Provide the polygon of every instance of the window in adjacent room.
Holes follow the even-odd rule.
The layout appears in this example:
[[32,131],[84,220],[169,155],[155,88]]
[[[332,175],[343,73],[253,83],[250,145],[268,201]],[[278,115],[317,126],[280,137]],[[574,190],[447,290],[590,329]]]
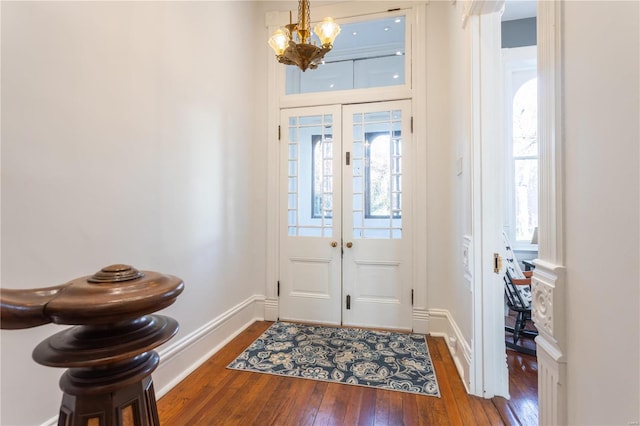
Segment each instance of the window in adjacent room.
[[513,98],[513,113],[512,118],[513,122],[512,147],[514,206],[515,221],[514,225],[515,237],[514,241],[521,242],[531,242],[534,230],[538,225],[538,154],[537,131],[537,78],[529,80],[520,87]]
[[538,174],[539,166],[537,132],[537,96],[536,53],[535,46],[504,50],[505,81],[506,147],[506,173],[505,180],[506,200],[505,229],[515,248],[523,250],[537,250],[537,246],[532,243],[534,232],[538,226]]

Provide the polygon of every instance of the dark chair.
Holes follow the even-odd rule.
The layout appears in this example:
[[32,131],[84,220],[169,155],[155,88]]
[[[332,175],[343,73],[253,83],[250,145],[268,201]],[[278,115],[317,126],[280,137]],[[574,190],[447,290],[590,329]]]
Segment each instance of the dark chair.
[[524,346],[518,343],[523,336],[530,337],[534,337],[538,335],[538,331],[526,329],[527,322],[531,320],[532,295],[531,294],[531,272],[527,271],[523,272],[525,278],[513,278],[508,268],[504,277],[505,284],[504,289],[506,303],[509,309],[517,313],[515,325],[514,327],[505,326],[505,331],[512,333],[512,341],[506,340],[506,346],[519,352],[535,356],[536,350]]

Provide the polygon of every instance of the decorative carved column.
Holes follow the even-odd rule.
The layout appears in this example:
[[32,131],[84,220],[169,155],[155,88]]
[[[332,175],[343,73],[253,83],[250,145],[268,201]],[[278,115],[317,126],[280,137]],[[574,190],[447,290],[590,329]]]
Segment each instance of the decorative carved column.
[[563,55],[562,46],[563,1],[539,1],[537,13],[538,81],[538,114],[539,176],[539,258],[535,260],[536,267],[532,281],[533,304],[532,309],[532,318],[539,332],[536,338],[538,362],[539,423],[545,425],[564,425],[567,421],[566,396],[566,367],[567,363],[565,302],[566,284],[564,261],[564,235],[563,126],[563,102],[564,94],[562,68]]
[[111,265],[91,276],[82,277],[60,286],[41,289],[21,290],[0,289],[0,304],[3,329],[22,329],[49,323],[75,325],[46,339],[35,348],[33,355],[35,361],[45,366],[69,368],[60,379],[60,386],[64,393],[58,422],[58,426],[102,426],[132,424],[138,426],[159,425],[155,396],[151,374],[158,365],[159,357],[153,349],[172,338],[178,330],[178,322],[169,317],[149,314],[171,305],[185,287],[179,278],[150,271],[139,271],[127,265]]
[[536,267],[532,280],[532,291],[533,301],[532,318],[540,334],[536,337],[538,369],[539,424],[550,425],[559,425],[566,424],[566,353],[564,346],[566,336],[565,329],[565,268],[536,259]]

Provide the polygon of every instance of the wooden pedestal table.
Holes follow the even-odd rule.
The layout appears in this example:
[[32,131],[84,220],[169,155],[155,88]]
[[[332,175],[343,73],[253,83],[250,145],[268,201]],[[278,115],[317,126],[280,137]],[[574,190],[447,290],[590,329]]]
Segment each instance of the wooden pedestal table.
[[59,380],[63,395],[58,422],[59,426],[159,425],[156,403],[151,374],[158,365],[159,357],[153,349],[170,339],[178,331],[178,323],[170,317],[149,314],[171,305],[183,290],[184,284],[179,278],[150,271],[139,271],[128,265],[111,265],[91,276],[82,277],[60,286],[41,289],[21,290],[0,289],[1,325],[3,329],[22,329],[49,323],[75,325],[44,340],[33,351],[33,359],[41,365],[69,368]]

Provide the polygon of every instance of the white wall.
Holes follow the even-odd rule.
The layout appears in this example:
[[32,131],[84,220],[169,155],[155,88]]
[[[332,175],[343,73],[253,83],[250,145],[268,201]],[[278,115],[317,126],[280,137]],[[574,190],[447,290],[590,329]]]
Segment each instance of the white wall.
[[640,368],[639,217],[639,93],[640,11],[638,2],[568,2],[564,5],[566,132],[565,166],[566,192],[567,340],[567,371],[568,419],[571,424],[588,425],[636,424],[640,419]]
[[[469,163],[470,145],[470,83],[469,62],[466,56],[468,32],[461,27],[461,2],[453,5],[449,2],[435,1],[427,4],[427,69],[426,76],[427,100],[427,199],[426,203],[427,229],[427,306],[430,313],[429,330],[432,334],[457,338],[456,343],[450,347],[464,381],[469,381],[472,334],[472,299],[470,275],[465,273],[463,257],[465,238],[471,236],[470,173]],[[458,174],[458,164],[462,170]]]
[[[450,144],[454,154],[449,157],[450,168],[449,173],[454,181],[454,190],[452,214],[455,219],[454,250],[452,254],[453,260],[454,280],[451,289],[451,312],[468,346],[471,346],[473,330],[472,285],[470,273],[465,275],[465,266],[463,262],[463,238],[473,237],[471,207],[471,184],[472,180],[471,169],[471,91],[470,34],[468,28],[462,29],[462,2],[458,2],[453,6],[449,4],[448,22],[449,44],[448,49],[450,53],[449,62],[450,78],[448,87],[449,109]],[[468,256],[469,264],[466,269],[473,269],[471,252]]]
[[[258,110],[263,115],[264,90],[253,77],[263,69],[262,57],[255,59],[250,51],[264,23],[253,2],[2,2],[2,118],[2,287],[33,288],[59,284],[113,263],[129,263],[138,268],[174,274],[185,280],[186,290],[166,312],[181,322],[180,339],[253,295],[263,294],[265,270],[265,160],[264,129],[256,126]],[[31,351],[40,340],[62,328],[51,325],[30,330],[1,332],[2,403],[1,425],[37,425],[56,415],[61,396],[57,383],[61,370],[41,367],[31,360]]]
[[[471,235],[470,196],[470,170],[469,165],[470,145],[470,96],[469,63],[466,55],[468,32],[461,27],[460,6],[445,2],[430,2],[427,8],[428,17],[427,96],[428,101],[427,200],[428,240],[427,254],[428,300],[430,309],[448,311],[457,328],[458,338],[462,338],[465,346],[470,347],[472,332],[471,283],[465,276],[465,266],[463,262],[463,237]],[[455,331],[450,329],[446,334],[450,335]],[[457,169],[460,160],[461,174]],[[432,321],[434,326],[441,327],[436,322]],[[435,329],[437,333],[445,330]]]
[[427,72],[426,76],[427,84],[427,164],[427,261],[428,307],[433,308],[447,308],[451,306],[452,300],[451,284],[453,280],[453,269],[456,262],[453,258],[455,251],[455,212],[453,187],[455,176],[453,169],[455,145],[451,143],[450,114],[451,105],[455,103],[455,98],[450,95],[450,43],[447,31],[447,19],[453,8],[445,2],[430,2],[427,7]]

